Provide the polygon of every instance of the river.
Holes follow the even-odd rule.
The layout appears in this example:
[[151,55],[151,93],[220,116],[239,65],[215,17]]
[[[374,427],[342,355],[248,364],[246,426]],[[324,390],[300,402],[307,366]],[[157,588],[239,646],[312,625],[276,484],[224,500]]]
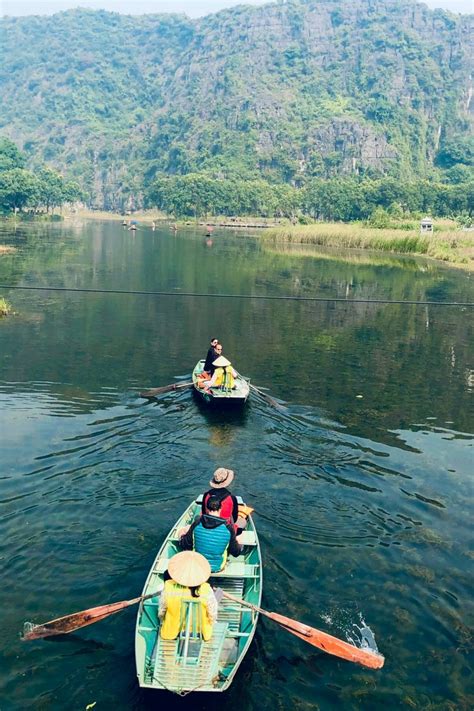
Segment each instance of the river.
[[[428,708],[448,711],[472,709],[472,588],[473,554],[472,499],[474,420],[473,311],[471,307],[369,303],[362,300],[474,302],[474,283],[468,274],[422,259],[365,253],[270,247],[251,235],[216,230],[209,240],[201,229],[173,232],[140,225],[135,234],[112,222],[69,222],[0,228],[0,242],[18,247],[14,254],[0,256],[0,284],[169,293],[158,295],[0,289],[16,313],[1,320],[0,567],[0,707],[3,711],[95,708],[122,711],[166,707],[181,709],[299,710]],[[359,628],[367,624],[387,662],[375,673],[323,654],[263,619],[243,665],[226,696],[164,697],[138,689],[134,665],[134,607],[68,637],[25,643],[19,639],[25,621],[41,622],[91,606],[138,596],[162,538],[194,496],[204,490],[216,466],[232,467],[237,474],[233,490],[254,507],[264,562],[263,606],[346,638],[357,638]],[[240,414],[208,411],[187,391],[149,402],[136,396],[140,389],[185,380],[215,334],[235,366],[284,404],[279,410],[253,396]],[[324,297],[328,301],[308,301],[225,298],[211,294]]]

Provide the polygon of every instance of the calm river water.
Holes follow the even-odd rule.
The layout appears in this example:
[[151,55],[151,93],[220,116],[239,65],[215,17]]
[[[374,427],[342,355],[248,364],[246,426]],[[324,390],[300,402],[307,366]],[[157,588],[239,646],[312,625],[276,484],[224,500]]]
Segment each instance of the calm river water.
[[[0,494],[0,708],[4,711],[24,709],[113,709],[120,711],[157,708],[266,710],[283,709],[473,709],[472,682],[472,577],[473,565],[472,488],[474,428],[473,312],[472,308],[354,303],[252,300],[183,296],[181,292],[474,302],[474,282],[464,273],[422,260],[375,255],[269,249],[253,237],[217,231],[209,244],[202,230],[177,232],[141,228],[135,235],[112,223],[67,223],[50,227],[2,228],[0,242],[17,246],[17,253],[0,257],[0,283],[171,292],[172,297],[0,289],[17,313],[0,322],[1,481]],[[19,640],[24,621],[40,622],[94,605],[137,596],[163,537],[193,497],[205,489],[213,469],[221,464],[237,471],[234,490],[255,507],[265,566],[264,606],[350,639],[366,622],[387,662],[383,670],[374,673],[321,653],[264,620],[236,678],[226,697],[194,695],[185,699],[141,692],[136,684],[133,645],[135,607],[69,637],[25,643]],[[149,403],[136,397],[139,389],[186,379],[213,335],[219,336],[234,366],[287,405],[281,412],[253,397],[241,414],[214,413],[199,405],[188,391]]]

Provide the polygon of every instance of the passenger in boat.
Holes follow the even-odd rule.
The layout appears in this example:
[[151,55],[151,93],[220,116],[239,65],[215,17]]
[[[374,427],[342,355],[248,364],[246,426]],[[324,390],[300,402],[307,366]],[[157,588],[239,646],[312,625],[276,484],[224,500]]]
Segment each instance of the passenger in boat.
[[203,373],[207,373],[210,378],[213,375],[214,371],[213,363],[222,351],[222,346],[220,346],[220,353],[217,353],[216,349],[218,345],[218,340],[216,337],[212,337],[210,343],[210,347],[207,353],[206,359],[204,364]]
[[206,642],[211,638],[213,624],[217,618],[218,603],[213,591],[207,581],[211,573],[211,568],[209,563],[203,555],[193,551],[183,551],[173,556],[169,561],[168,568],[169,579],[165,583],[163,591],[160,596],[159,609],[158,613],[161,621],[160,635],[163,639],[170,640],[175,639],[184,627],[185,621],[182,608],[184,602],[199,601],[201,614],[197,616],[200,626],[199,631]]
[[[221,387],[229,390],[235,388],[235,378],[237,377],[237,373],[232,366],[229,360],[221,355],[213,362],[214,372],[211,379],[205,382],[205,390],[214,387]],[[216,350],[217,351],[219,344]]]
[[220,466],[214,473],[212,478],[209,483],[212,488],[205,492],[202,499],[202,514],[208,514],[207,503],[211,496],[217,497],[221,502],[221,517],[227,520],[231,520],[235,524],[239,516],[237,498],[227,488],[232,482],[235,475],[233,471]]
[[238,541],[233,524],[221,516],[222,503],[218,496],[213,495],[208,498],[206,505],[207,513],[197,516],[187,532],[182,532],[179,543],[180,547],[185,550],[193,549],[206,557],[210,564],[212,572],[217,572],[225,566],[228,554],[237,557],[241,554],[243,547]]

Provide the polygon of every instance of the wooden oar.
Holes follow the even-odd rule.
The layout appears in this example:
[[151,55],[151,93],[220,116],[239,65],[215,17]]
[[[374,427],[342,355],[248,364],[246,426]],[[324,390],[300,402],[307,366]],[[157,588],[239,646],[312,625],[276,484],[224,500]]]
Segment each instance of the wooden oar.
[[273,612],[269,612],[243,600],[235,597],[224,591],[223,596],[240,604],[256,611],[278,623],[281,627],[310,644],[328,653],[339,657],[348,661],[355,662],[367,667],[374,669],[380,669],[384,664],[385,658],[379,653],[369,649],[362,649],[314,628],[303,624],[298,621]]
[[152,398],[164,393],[173,391],[178,390],[189,388],[193,386],[193,382],[188,382],[186,383],[174,383],[169,385],[151,389],[144,391],[139,393],[140,397],[147,398]]
[[260,389],[251,383],[250,383],[249,379],[239,373],[237,373],[238,376],[247,381],[250,388],[255,392],[271,406],[277,409],[283,410],[285,408],[273,398],[265,393]]
[[249,387],[255,392],[270,405],[275,408],[281,410],[285,409],[284,406],[279,403],[273,398],[265,393],[260,389],[251,383],[249,383]]
[[113,603],[88,609],[55,619],[40,625],[29,626],[29,622],[25,624],[25,629],[22,639],[27,640],[37,639],[55,635],[65,634],[95,623],[130,606],[159,594],[159,592],[154,593],[128,600]]

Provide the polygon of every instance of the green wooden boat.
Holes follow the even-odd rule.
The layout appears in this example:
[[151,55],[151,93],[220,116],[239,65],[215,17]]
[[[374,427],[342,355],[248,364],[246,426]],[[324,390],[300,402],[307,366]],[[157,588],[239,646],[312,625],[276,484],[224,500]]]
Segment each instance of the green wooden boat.
[[214,387],[209,391],[204,391],[198,384],[200,375],[203,371],[205,360],[199,360],[193,371],[192,377],[195,390],[204,401],[208,403],[231,404],[239,405],[245,403],[249,395],[250,387],[249,382],[239,374],[235,379],[235,387],[231,389],[223,387]]
[[[221,692],[229,687],[251,643],[257,625],[258,613],[224,597],[219,604],[218,619],[214,625],[212,639],[205,643],[195,629],[195,611],[199,607],[194,603],[188,604],[184,613],[183,630],[177,640],[165,641],[159,636],[160,622],[158,616],[158,595],[140,603],[137,617],[135,641],[135,654],[139,686],[150,689],[167,690],[183,695],[192,691]],[[244,552],[237,558],[230,557],[224,570],[212,575],[209,581],[213,587],[219,587],[232,595],[256,606],[260,606],[262,591],[262,571],[260,547],[253,521],[250,516],[246,530],[243,534]],[[143,596],[162,589],[169,559],[179,551],[177,531],[183,526],[190,524],[201,511],[201,497],[189,506],[169,533],[152,566],[143,590]],[[244,502],[238,497],[239,504]]]

